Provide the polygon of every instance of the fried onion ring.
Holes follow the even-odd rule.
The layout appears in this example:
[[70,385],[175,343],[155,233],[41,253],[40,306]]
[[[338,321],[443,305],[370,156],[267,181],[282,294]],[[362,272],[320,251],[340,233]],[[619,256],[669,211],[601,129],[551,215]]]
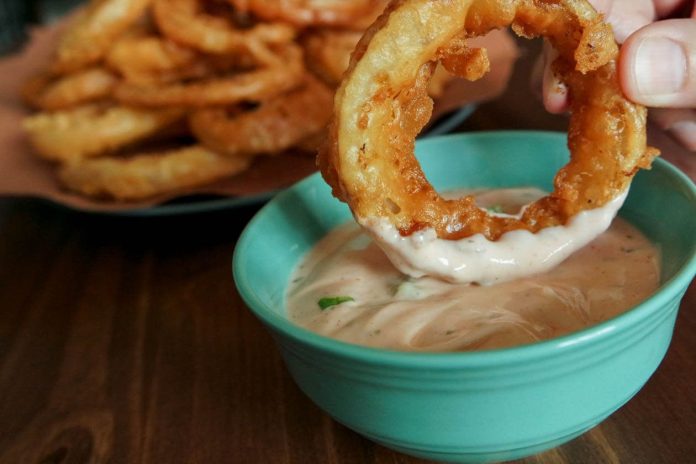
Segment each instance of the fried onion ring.
[[[318,159],[323,176],[332,187],[335,196],[348,203],[359,222],[371,219],[386,220],[404,237],[421,230],[433,229],[439,239],[454,240],[481,234],[493,242],[507,232],[519,229],[537,232],[546,227],[565,224],[579,212],[600,207],[623,194],[637,171],[648,167],[657,151],[646,146],[646,109],[627,100],[620,91],[616,70],[617,46],[609,27],[585,0],[460,0],[444,2],[421,0],[401,0],[392,3],[359,43],[343,83],[337,92],[329,143]],[[453,70],[460,70],[472,56],[480,65],[480,53],[457,54],[462,36],[473,37],[510,24],[518,34],[528,37],[544,36],[560,54],[552,67],[569,88],[571,114],[568,141],[572,159],[556,174],[553,192],[526,207],[520,218],[496,216],[478,207],[471,196],[448,200],[439,195],[426,178],[413,154],[415,137],[430,117],[433,102],[427,95],[427,83],[436,61],[451,61]]]
[[223,156],[199,146],[193,146],[168,152],[144,154],[126,158],[106,158],[83,160],[63,166],[59,173],[59,178],[68,189],[93,197],[106,197],[124,201],[134,201],[162,194],[203,185],[235,174],[246,169],[250,162],[250,158]]
[[200,107],[214,105],[230,105],[246,101],[259,101],[279,95],[299,85],[304,75],[304,68],[301,48],[293,44],[285,44],[278,53],[272,52],[264,46],[259,45],[259,49],[254,52],[265,63],[256,69],[232,74],[228,76],[208,78],[188,83],[175,83],[163,85],[140,85],[124,82],[117,86],[115,93],[116,99],[126,104],[150,107],[162,107],[174,105],[192,107]]
[[343,28],[360,31],[365,31],[382,13],[389,2],[389,0],[373,0],[371,3],[370,9],[363,15],[355,21],[342,27],[345,27]]
[[192,113],[189,120],[192,132],[204,145],[220,153],[237,156],[253,156],[258,153],[276,154],[296,145],[325,128],[330,119],[333,92],[313,77],[307,76],[303,86],[283,95],[261,103],[259,107],[251,111],[237,114],[230,118],[225,108],[202,109]]
[[275,23],[261,23],[246,29],[236,28],[228,19],[207,14],[203,10],[200,0],[154,0],[153,13],[156,23],[163,33],[174,40],[202,51],[210,53],[224,53],[235,52],[246,49],[250,42],[255,42],[278,44],[287,43],[294,38],[295,32],[293,28],[285,24]]
[[[334,87],[339,85],[350,62],[350,56],[364,33],[352,30],[318,29],[307,33],[303,36],[302,44],[305,51],[307,67],[325,82]],[[438,66],[430,81],[428,91],[429,95],[436,98],[441,96],[447,83],[454,77],[441,66]]]
[[117,77],[102,67],[93,67],[72,74],[55,76],[49,73],[42,74],[28,80],[23,87],[22,94],[25,101],[35,108],[49,111],[63,109],[102,99],[108,97],[118,81]]
[[332,86],[336,86],[340,83],[344,73],[348,67],[350,60],[350,56],[362,36],[362,32],[349,30],[320,29],[307,33],[303,38],[302,43],[306,56],[306,62],[309,69],[323,80]]
[[322,25],[343,26],[349,26],[357,20],[361,19],[367,12],[371,12],[371,0],[278,0],[274,1],[262,0],[229,0],[239,11],[250,12],[262,19],[272,21],[284,21],[301,27]]
[[199,77],[204,75],[209,71],[208,67],[204,66],[199,53],[190,48],[176,43],[168,39],[152,35],[140,36],[134,35],[123,37],[116,42],[105,57],[106,64],[112,69],[120,74],[128,82],[147,85]]
[[85,9],[81,10],[76,16],[72,25],[61,38],[58,47],[55,61],[52,66],[52,71],[56,73],[67,73],[77,70],[95,63],[104,56],[116,38],[143,15],[152,0],[92,0]]
[[111,152],[139,141],[171,125],[183,116],[183,112],[177,109],[157,110],[147,110],[116,106],[104,108],[100,105],[86,105],[69,110],[51,113],[39,113],[24,119],[24,128],[35,151],[45,159],[66,163]]

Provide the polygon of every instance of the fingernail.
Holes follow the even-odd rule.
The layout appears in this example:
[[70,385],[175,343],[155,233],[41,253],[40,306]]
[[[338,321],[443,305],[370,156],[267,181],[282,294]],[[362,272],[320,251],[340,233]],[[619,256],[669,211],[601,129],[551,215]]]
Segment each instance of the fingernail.
[[679,43],[670,39],[661,37],[651,37],[643,39],[637,48],[635,57],[634,72],[638,92],[645,97],[658,97],[672,95],[679,92],[685,86],[687,74],[687,57],[683,46]]

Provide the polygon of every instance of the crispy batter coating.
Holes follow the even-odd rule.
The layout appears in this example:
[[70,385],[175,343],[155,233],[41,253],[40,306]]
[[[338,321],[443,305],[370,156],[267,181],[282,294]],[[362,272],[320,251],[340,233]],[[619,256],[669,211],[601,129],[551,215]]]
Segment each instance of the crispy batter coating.
[[205,3],[200,0],[153,0],[153,15],[158,26],[166,35],[183,44],[197,49],[204,52],[215,53],[223,53],[236,52],[247,49],[249,42],[282,44],[293,40],[295,33],[294,29],[287,24],[277,23],[260,23],[249,28],[243,29],[237,27],[227,18],[206,13],[203,8]]
[[[346,29],[328,29],[324,28],[312,30],[303,36],[302,44],[305,52],[305,59],[307,67],[325,82],[333,87],[337,87],[341,82],[343,76],[349,65],[351,55],[362,36],[363,32]],[[454,73],[448,72],[444,66],[446,60],[442,59],[443,66],[438,66],[433,74],[428,86],[428,92],[431,97],[437,98],[444,92],[444,88],[460,70],[456,69]],[[485,70],[469,80],[475,80],[487,72],[490,66],[484,49],[466,49],[466,52],[482,51],[482,60],[467,59],[466,65],[472,68],[477,65],[485,68]],[[457,58],[452,51],[447,56],[452,66],[456,66]]]
[[[442,2],[423,0],[398,0],[391,3],[386,12],[368,30],[356,49],[342,85],[337,92],[329,144],[319,155],[318,163],[335,196],[348,203],[357,218],[387,218],[404,236],[426,228],[433,228],[441,239],[458,239],[480,233],[493,241],[510,230],[525,229],[534,232],[546,227],[565,224],[570,218],[581,211],[602,206],[625,190],[638,170],[649,166],[657,151],[646,146],[646,109],[627,100],[620,91],[616,71],[617,47],[610,28],[585,0],[461,0]],[[461,49],[461,38],[481,35],[492,29],[508,26],[525,37],[545,36],[559,53],[553,67],[569,88],[571,115],[568,139],[572,160],[556,174],[553,193],[526,207],[521,219],[496,217],[477,207],[472,197],[449,200],[442,198],[427,180],[413,154],[415,137],[428,120],[432,110],[432,101],[427,94],[427,84],[437,60],[450,61],[450,69],[471,78],[481,74],[483,61],[481,52],[455,53]]]
[[302,43],[305,52],[307,67],[331,86],[338,86],[350,61],[350,56],[355,47],[362,36],[362,32],[349,30],[317,29],[306,34],[303,38]]
[[322,25],[347,26],[371,12],[371,4],[373,0],[276,0],[272,1],[264,0],[229,0],[239,11],[248,11],[265,20],[278,21],[284,21],[301,27]]
[[202,144],[220,153],[235,156],[253,156],[260,153],[267,154],[276,154],[296,145],[324,128],[330,120],[333,94],[331,90],[312,76],[307,75],[302,86],[292,91],[263,102],[256,108],[250,111],[239,111],[231,116],[226,108],[209,108],[196,111],[191,114],[189,120],[192,132]]
[[115,87],[119,79],[105,68],[97,66],[78,71],[72,74],[55,76],[49,73],[40,74],[28,80],[22,88],[23,99],[32,107],[43,110],[60,110],[107,98]]
[[127,35],[116,41],[105,57],[106,65],[122,76],[124,80],[134,84],[146,85],[172,82],[178,80],[202,77],[210,72],[209,67],[205,65],[198,52],[188,47],[179,44],[169,39],[151,34],[135,34]]
[[132,144],[156,133],[182,117],[183,111],[176,109],[154,110],[140,109],[118,106],[85,105],[63,111],[48,113],[39,113],[25,119],[24,128],[32,145],[37,153],[48,160],[64,162],[74,162],[84,158],[102,155]]
[[129,158],[108,158],[81,160],[64,166],[59,170],[59,178],[70,189],[94,197],[104,197],[127,201],[137,200],[176,190],[207,184],[216,180],[233,175],[246,169],[251,161],[250,158],[222,156],[198,145],[167,152],[137,155]]
[[63,73],[75,71],[95,63],[104,56],[116,38],[130,26],[142,17],[145,10],[150,4],[152,0],[91,0],[85,9],[81,10],[74,19],[73,23],[60,40],[58,47],[55,61],[52,66],[52,71],[56,73]]
[[301,47],[291,43],[283,45],[277,52],[261,45],[255,53],[261,66],[240,72],[232,71],[226,75],[209,77],[191,82],[182,81],[165,84],[140,85],[128,82],[123,82],[117,86],[114,95],[116,99],[125,104],[150,107],[165,107],[174,105],[192,107],[201,107],[213,105],[229,105],[244,102],[261,101],[283,93],[300,85],[304,75],[304,68]]

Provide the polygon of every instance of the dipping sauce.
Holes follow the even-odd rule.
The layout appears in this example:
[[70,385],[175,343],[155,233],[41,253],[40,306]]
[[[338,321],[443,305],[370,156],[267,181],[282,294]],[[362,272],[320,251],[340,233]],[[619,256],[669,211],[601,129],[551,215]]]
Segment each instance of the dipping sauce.
[[[605,321],[634,306],[654,292],[659,284],[659,252],[637,229],[618,217],[606,232],[548,272],[487,286],[472,284],[452,283],[430,277],[410,278],[400,273],[357,224],[351,223],[337,228],[320,241],[297,268],[289,286],[287,302],[289,319],[297,324],[325,336],[356,344],[405,351],[428,351],[441,352],[492,349],[519,345],[556,337]],[[478,204],[507,212],[528,201],[529,191],[514,189],[502,194],[483,195],[504,203],[493,205]]]
[[[407,236],[402,236],[397,228],[386,218],[359,218],[358,221],[385,253],[398,270],[411,277],[434,276],[451,282],[493,284],[547,271],[555,267],[569,256],[589,243],[608,229],[628,194],[626,190],[603,206],[579,212],[565,224],[543,228],[535,233],[522,229],[508,231],[494,241],[489,241],[482,233],[456,240],[440,239],[432,227],[419,230]],[[522,207],[544,196],[544,192],[536,189],[500,189],[474,195],[480,208],[497,199],[497,210],[513,201],[515,207],[511,213],[495,210],[488,213],[492,215],[519,219],[522,215]],[[521,201],[523,197],[533,198],[527,201]]]

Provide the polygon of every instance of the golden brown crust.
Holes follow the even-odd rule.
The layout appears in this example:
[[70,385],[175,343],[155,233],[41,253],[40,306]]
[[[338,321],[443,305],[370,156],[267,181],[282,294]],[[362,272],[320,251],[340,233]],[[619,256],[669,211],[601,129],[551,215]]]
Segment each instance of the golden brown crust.
[[[340,84],[344,74],[349,65],[351,55],[362,36],[364,32],[346,29],[317,29],[304,34],[302,42],[305,53],[305,59],[308,69],[332,87],[336,87]],[[476,80],[488,71],[490,66],[485,50],[481,49],[468,49],[463,49],[443,51],[442,66],[438,66],[433,74],[428,86],[428,92],[431,97],[437,98],[443,94],[445,87],[452,79],[454,74],[472,80]],[[464,54],[467,53],[479,54],[464,61],[458,58],[457,54]],[[457,63],[465,63],[467,70],[457,68]],[[452,68],[451,73],[446,69],[449,64]]]
[[192,107],[200,107],[214,105],[227,105],[251,101],[259,101],[279,95],[296,87],[301,84],[305,71],[300,47],[291,43],[280,46],[278,52],[260,44],[258,51],[259,61],[263,60],[259,67],[243,72],[233,72],[226,76],[217,76],[191,82],[177,82],[161,85],[142,85],[124,82],[117,86],[114,95],[117,100],[125,104],[150,107],[165,107],[173,105]]
[[250,162],[250,158],[223,156],[199,146],[194,146],[166,152],[142,154],[127,158],[107,158],[83,160],[63,166],[58,173],[63,184],[70,189],[89,196],[111,198],[124,201],[132,201],[150,197],[167,192],[203,185],[235,174],[246,169]]
[[362,36],[362,32],[349,30],[318,29],[307,33],[302,39],[302,43],[308,68],[328,84],[334,86],[340,84],[343,74],[348,67],[351,53]]
[[261,23],[245,29],[237,27],[228,18],[207,14],[203,9],[203,2],[199,0],[153,0],[152,10],[155,21],[162,32],[169,37],[183,44],[207,53],[229,53],[247,49],[250,43],[282,44],[293,40],[295,32],[291,26],[279,23]]
[[237,156],[253,156],[260,153],[267,154],[276,154],[296,145],[325,128],[330,118],[333,92],[316,79],[307,74],[303,85],[292,91],[261,103],[260,106],[250,111],[239,111],[230,118],[227,108],[209,108],[196,111],[191,114],[189,119],[191,130],[202,144],[220,153]]
[[341,26],[349,26],[353,23],[372,11],[372,0],[275,0],[271,1],[265,0],[229,0],[238,10],[250,12],[265,20],[287,22],[301,27],[322,25]]
[[130,26],[140,19],[152,0],[91,0],[85,9],[81,10],[75,17],[71,26],[61,38],[58,47],[55,61],[52,66],[52,71],[56,73],[63,73],[72,72],[93,64],[100,60],[111,46],[113,41]]
[[105,58],[106,65],[129,83],[140,85],[148,85],[166,83],[184,79],[190,79],[202,77],[210,73],[210,69],[197,51],[160,36],[152,34],[137,34],[127,35],[118,40],[109,51]]
[[81,159],[103,155],[140,141],[172,124],[183,116],[183,111],[176,109],[150,110],[116,106],[84,105],[62,111],[38,113],[25,119],[24,128],[35,151],[44,158],[49,160],[70,163]]
[[97,66],[66,75],[53,75],[49,73],[40,74],[28,80],[22,88],[22,94],[25,101],[34,108],[45,110],[60,110],[107,98],[118,82],[118,78],[112,73],[102,67]]
[[[509,230],[524,229],[535,232],[545,227],[563,224],[580,211],[602,206],[626,189],[636,171],[649,165],[656,152],[646,146],[646,109],[625,99],[619,87],[615,62],[618,50],[610,28],[585,0],[461,0],[454,2],[433,2],[425,0],[398,0],[391,3],[384,15],[368,30],[356,49],[342,85],[337,92],[329,143],[319,156],[318,165],[337,198],[347,202],[358,218],[385,217],[404,235],[431,226],[442,239],[457,239],[480,233],[493,241]],[[554,191],[548,196],[530,205],[520,219],[495,217],[478,208],[471,197],[449,200],[442,198],[428,182],[413,154],[415,137],[430,116],[432,102],[427,95],[427,83],[435,61],[444,57],[470,77],[481,73],[481,53],[452,54],[452,44],[466,36],[480,35],[492,29],[507,26],[527,37],[540,36],[547,38],[560,54],[553,67],[569,88],[572,112],[568,137],[572,160],[556,175]]]

